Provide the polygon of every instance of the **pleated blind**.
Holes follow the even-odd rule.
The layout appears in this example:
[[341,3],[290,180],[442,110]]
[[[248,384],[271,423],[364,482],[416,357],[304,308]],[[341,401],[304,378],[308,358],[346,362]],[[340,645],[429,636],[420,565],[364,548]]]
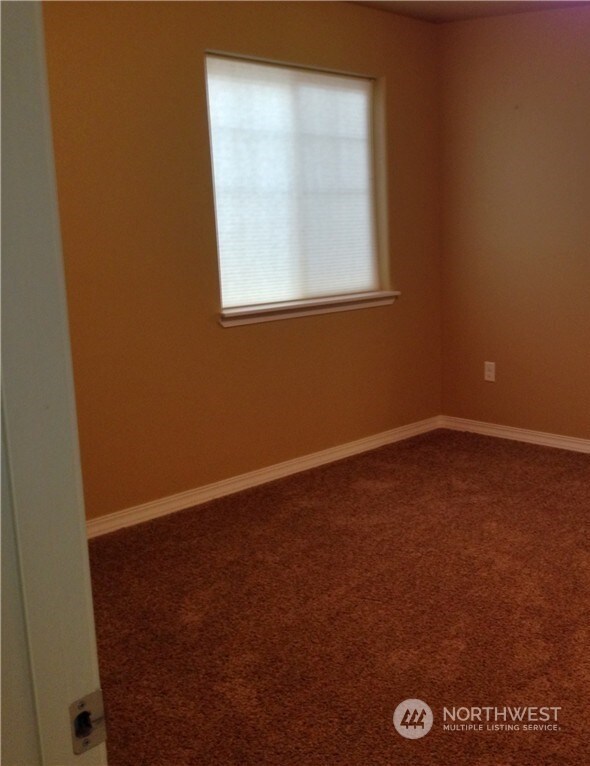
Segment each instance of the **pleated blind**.
[[372,80],[208,55],[206,62],[211,145],[213,165],[217,232],[223,308],[268,304],[379,290],[373,185],[372,109],[373,87]]

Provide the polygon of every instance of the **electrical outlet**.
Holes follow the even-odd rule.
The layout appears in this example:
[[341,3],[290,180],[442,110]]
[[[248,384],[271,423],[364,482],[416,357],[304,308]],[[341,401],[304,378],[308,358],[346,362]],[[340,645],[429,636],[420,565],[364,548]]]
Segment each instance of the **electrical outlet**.
[[495,382],[496,376],[495,363],[486,361],[484,364],[484,381]]

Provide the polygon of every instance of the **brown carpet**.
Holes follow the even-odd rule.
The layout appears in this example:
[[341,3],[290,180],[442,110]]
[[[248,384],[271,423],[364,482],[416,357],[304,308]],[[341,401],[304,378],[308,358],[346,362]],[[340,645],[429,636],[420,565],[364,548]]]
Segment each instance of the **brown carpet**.
[[[590,763],[590,456],[461,433],[438,431],[94,540],[90,546],[102,680],[108,716],[110,766],[582,766]],[[557,731],[443,731],[443,706],[559,706]],[[392,713],[401,700],[416,697],[428,703],[435,714],[432,730],[420,740],[403,739],[393,727]]]

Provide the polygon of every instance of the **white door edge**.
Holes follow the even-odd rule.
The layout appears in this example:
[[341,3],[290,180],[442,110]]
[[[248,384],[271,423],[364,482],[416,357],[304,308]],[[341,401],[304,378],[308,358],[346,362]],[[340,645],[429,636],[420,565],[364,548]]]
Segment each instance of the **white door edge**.
[[[41,3],[2,3],[3,71],[3,354],[3,412],[22,604],[28,647],[22,647],[30,665],[41,763],[45,766],[105,766],[107,759],[104,744],[78,756],[73,754],[67,705],[99,687],[99,679],[85,526],[74,395],[46,76]],[[9,749],[9,741],[25,735],[20,731],[3,731],[4,747]]]

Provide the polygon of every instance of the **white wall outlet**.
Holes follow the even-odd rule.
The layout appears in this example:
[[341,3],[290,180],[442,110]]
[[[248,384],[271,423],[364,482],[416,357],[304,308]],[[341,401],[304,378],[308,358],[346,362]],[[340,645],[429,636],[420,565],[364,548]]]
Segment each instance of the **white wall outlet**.
[[484,364],[484,381],[495,382],[496,377],[495,362],[486,361]]

